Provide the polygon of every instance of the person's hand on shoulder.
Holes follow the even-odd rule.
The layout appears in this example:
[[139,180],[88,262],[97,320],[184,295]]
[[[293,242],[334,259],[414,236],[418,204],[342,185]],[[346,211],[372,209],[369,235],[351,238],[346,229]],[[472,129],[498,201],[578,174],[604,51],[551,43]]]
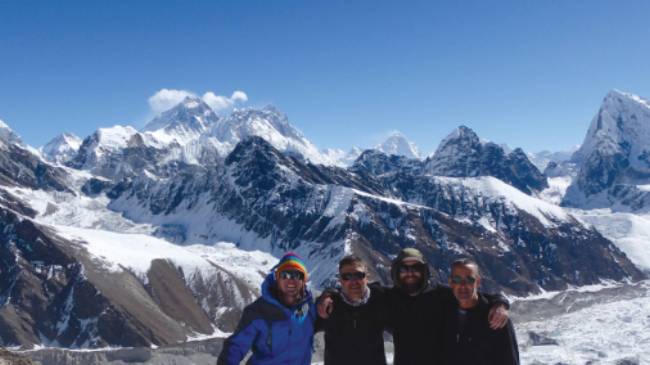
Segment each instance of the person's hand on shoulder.
[[317,300],[317,309],[319,317],[323,319],[328,319],[332,312],[334,307],[334,303],[333,296],[336,295],[333,290],[325,290],[319,297]]
[[488,316],[488,320],[490,324],[490,328],[494,330],[500,329],[506,326],[509,318],[509,312],[505,305],[501,303],[491,306]]

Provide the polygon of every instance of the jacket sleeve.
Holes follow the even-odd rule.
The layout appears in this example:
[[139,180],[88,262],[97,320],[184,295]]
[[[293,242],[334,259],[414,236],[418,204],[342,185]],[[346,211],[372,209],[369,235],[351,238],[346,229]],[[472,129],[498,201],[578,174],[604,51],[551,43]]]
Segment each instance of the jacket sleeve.
[[496,359],[495,363],[506,365],[519,365],[519,353],[518,346],[514,329],[512,322],[508,320],[507,326],[499,331],[496,339],[498,343],[496,344],[495,349],[497,349]]
[[503,305],[507,308],[505,309],[510,309],[510,304],[507,298],[501,294],[500,293],[494,294],[488,294],[481,292],[479,293],[484,296],[487,300],[489,303],[491,307],[497,305]]
[[217,361],[217,365],[239,365],[251,348],[253,343],[259,332],[259,330],[255,324],[261,320],[257,315],[256,312],[249,307],[246,307],[236,330],[225,342]]

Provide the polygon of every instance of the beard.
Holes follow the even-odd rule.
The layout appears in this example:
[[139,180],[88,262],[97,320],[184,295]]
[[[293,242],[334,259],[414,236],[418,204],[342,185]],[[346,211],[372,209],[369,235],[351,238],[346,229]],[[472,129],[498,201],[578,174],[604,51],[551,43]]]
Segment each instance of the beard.
[[420,279],[420,280],[412,282],[406,283],[401,283],[400,287],[401,287],[404,292],[410,295],[418,293],[422,288],[423,284],[423,279]]

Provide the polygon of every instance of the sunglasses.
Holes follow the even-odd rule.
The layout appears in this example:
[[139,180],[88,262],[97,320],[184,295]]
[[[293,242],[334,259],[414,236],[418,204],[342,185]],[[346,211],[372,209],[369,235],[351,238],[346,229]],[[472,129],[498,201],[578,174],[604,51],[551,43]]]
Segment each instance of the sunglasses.
[[476,282],[476,278],[471,276],[466,277],[464,278],[460,276],[456,275],[455,275],[451,277],[451,282],[455,284],[473,284]]
[[340,279],[344,281],[357,280],[361,280],[365,278],[367,274],[364,272],[350,272],[346,273],[342,273],[339,275]]
[[286,280],[304,280],[304,275],[302,272],[293,270],[287,270],[279,273],[279,278]]
[[421,264],[415,264],[411,265],[401,265],[399,268],[399,272],[400,274],[413,273],[419,273],[422,271],[423,265]]

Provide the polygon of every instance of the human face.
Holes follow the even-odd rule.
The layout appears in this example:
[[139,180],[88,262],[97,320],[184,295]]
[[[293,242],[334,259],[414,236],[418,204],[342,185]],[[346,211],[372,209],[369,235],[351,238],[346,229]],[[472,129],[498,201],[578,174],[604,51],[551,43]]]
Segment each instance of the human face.
[[302,272],[291,270],[287,270],[279,273],[277,281],[277,286],[280,296],[280,298],[284,304],[291,305],[296,304],[302,295],[304,288],[304,275],[298,275]]
[[363,297],[368,283],[367,271],[364,265],[358,264],[349,264],[341,267],[339,271],[339,281],[341,285],[342,291],[346,298],[351,301],[358,301]]
[[473,265],[457,265],[452,268],[452,272],[449,280],[449,284],[455,297],[458,301],[461,308],[466,309],[474,307],[478,301],[478,290],[480,283],[480,277],[477,268]]
[[400,283],[409,293],[417,291],[421,286],[423,278],[423,272],[424,270],[422,262],[411,260],[407,260],[409,261],[402,262],[398,270],[398,274]]

